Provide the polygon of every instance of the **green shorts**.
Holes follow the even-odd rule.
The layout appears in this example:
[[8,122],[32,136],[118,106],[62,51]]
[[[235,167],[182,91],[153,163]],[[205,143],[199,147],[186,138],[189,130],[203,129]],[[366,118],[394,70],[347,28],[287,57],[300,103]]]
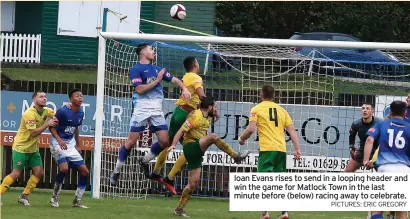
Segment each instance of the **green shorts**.
[[12,152],[13,168],[14,169],[24,170],[25,167],[29,167],[30,168],[38,166],[43,166],[42,160],[39,151],[32,153],[24,153],[18,152],[13,150]]
[[286,152],[272,151],[261,151],[259,152],[258,165],[258,172],[286,172]]
[[197,141],[184,144],[183,147],[183,152],[187,161],[187,168],[188,170],[192,170],[203,167],[202,166],[203,159],[204,153],[201,149],[200,147],[199,140],[197,140]]
[[[186,120],[189,114],[189,113],[183,110],[179,107],[176,107],[173,113],[172,114],[170,121],[170,124],[168,132],[169,132],[169,138],[172,140],[178,131],[182,126]],[[182,145],[182,140],[184,138],[181,138],[180,142],[181,142]]]

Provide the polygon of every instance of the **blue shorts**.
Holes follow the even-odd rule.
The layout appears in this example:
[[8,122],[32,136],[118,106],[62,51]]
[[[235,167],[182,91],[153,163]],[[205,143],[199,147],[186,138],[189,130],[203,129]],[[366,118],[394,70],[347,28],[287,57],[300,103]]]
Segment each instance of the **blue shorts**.
[[149,123],[150,130],[153,132],[161,131],[164,130],[168,130],[168,126],[165,118],[162,112],[153,114],[150,112],[135,111],[137,112],[134,112],[130,121],[130,132],[141,132],[145,131],[146,128]]

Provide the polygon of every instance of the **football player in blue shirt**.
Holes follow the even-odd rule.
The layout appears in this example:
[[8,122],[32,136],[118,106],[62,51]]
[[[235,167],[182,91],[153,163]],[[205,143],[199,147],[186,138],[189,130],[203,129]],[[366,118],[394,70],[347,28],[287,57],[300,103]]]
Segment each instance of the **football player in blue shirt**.
[[[373,162],[369,160],[374,141],[379,139],[379,150],[377,160],[378,172],[387,172],[410,173],[410,124],[404,120],[407,113],[407,103],[402,101],[393,101],[390,105],[390,113],[389,118],[382,122],[378,123],[368,131],[368,137],[365,144],[365,147],[363,164],[368,167],[373,167]],[[383,217],[382,212],[372,212],[371,219],[382,219]],[[407,212],[396,212],[397,218],[407,218]]]
[[58,120],[58,125],[55,127],[50,127],[49,129],[52,135],[50,150],[52,155],[59,167],[59,171],[56,178],[53,195],[50,202],[52,207],[59,207],[58,196],[61,190],[65,175],[67,174],[69,168],[75,168],[79,171],[79,175],[77,189],[72,205],[73,207],[88,208],[88,207],[80,203],[82,197],[86,188],[89,172],[80,153],[79,128],[82,123],[84,117],[84,113],[81,107],[83,100],[82,92],[78,89],[74,89],[69,92],[69,98],[71,103],[69,107],[66,105],[61,108],[57,111],[55,116]]
[[162,81],[171,82],[177,85],[182,91],[181,95],[186,99],[189,100],[191,96],[190,92],[185,86],[182,81],[170,74],[165,69],[150,63],[155,59],[155,52],[150,44],[142,44],[137,47],[137,53],[139,56],[140,62],[132,67],[129,73],[129,77],[134,88],[132,100],[133,100],[133,112],[130,124],[130,128],[128,138],[124,145],[121,146],[114,171],[111,173],[110,182],[112,185],[116,185],[118,181],[122,165],[126,160],[132,148],[136,145],[141,133],[145,130],[148,123],[152,132],[156,134],[158,141],[152,145],[149,152],[141,159],[138,162],[142,168],[146,177],[150,178],[149,162],[157,157],[161,151],[169,147],[170,145],[168,133],[168,128],[162,108],[164,98],[163,89],[160,83]]
[[[384,111],[384,115],[386,118],[390,118],[389,111],[390,113],[390,107],[387,107]],[[407,110],[407,112],[404,118],[405,121],[410,122],[410,110]],[[409,92],[406,99],[407,105],[408,109],[410,106],[410,94]]]

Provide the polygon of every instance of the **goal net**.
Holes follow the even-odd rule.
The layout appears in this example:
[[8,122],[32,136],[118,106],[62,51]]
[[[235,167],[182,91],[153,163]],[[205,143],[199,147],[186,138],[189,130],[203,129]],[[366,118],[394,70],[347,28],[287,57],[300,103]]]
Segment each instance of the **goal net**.
[[[206,93],[215,97],[221,117],[219,121],[214,121],[210,129],[233,147],[236,151],[247,149],[253,151],[242,164],[235,164],[231,158],[216,147],[212,145],[205,154],[200,182],[195,195],[223,197],[229,197],[228,181],[230,172],[256,172],[259,146],[257,133],[250,137],[245,146],[239,146],[237,139],[249,123],[249,116],[251,108],[260,102],[259,94],[261,86],[268,84],[275,88],[275,102],[284,107],[292,117],[300,142],[302,158],[296,162],[293,158],[293,144],[287,136],[287,171],[302,172],[339,172],[344,170],[350,158],[349,147],[349,130],[353,121],[361,118],[361,105],[366,102],[376,105],[374,115],[383,118],[388,110],[390,102],[397,99],[405,100],[409,89],[410,56],[409,51],[410,45],[406,44],[336,42],[256,39],[142,34],[101,33],[99,52],[97,99],[96,126],[95,145],[93,163],[93,197],[110,197],[143,198],[148,194],[168,192],[163,186],[145,178],[137,162],[149,149],[152,143],[156,141],[156,136],[147,129],[122,167],[119,183],[116,187],[109,184],[109,177],[115,166],[119,148],[126,140],[129,128],[129,123],[133,108],[131,99],[133,90],[128,75],[129,69],[139,61],[135,50],[138,44],[148,42],[154,47],[157,54],[153,64],[164,67],[181,80],[185,72],[182,62],[188,56],[195,56],[199,63]],[[175,107],[175,102],[179,97],[180,91],[176,86],[163,82],[164,94],[163,110],[168,122]],[[169,152],[166,164],[161,173],[166,176],[182,152],[182,146],[178,145],[176,149]],[[179,194],[187,183],[187,173],[184,169],[177,177],[175,188]],[[373,171],[361,168],[356,171]],[[356,138],[356,148],[360,140]]]

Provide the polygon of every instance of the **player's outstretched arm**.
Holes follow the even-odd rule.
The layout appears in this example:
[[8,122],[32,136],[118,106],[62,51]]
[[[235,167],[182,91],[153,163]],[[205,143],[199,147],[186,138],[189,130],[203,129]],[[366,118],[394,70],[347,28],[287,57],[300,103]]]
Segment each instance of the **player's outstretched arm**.
[[240,145],[244,145],[247,139],[256,131],[256,127],[257,127],[256,121],[251,121],[248,126],[243,133],[239,138],[238,140],[240,144]]
[[175,148],[179,141],[182,137],[184,133],[185,132],[183,128],[180,128],[174,137],[172,143],[171,142],[171,147]]
[[297,133],[293,124],[287,126],[286,129],[289,134],[295,149],[295,158],[299,158],[301,154],[300,152],[300,148],[299,139],[297,135]]
[[30,134],[32,137],[36,137],[40,135],[46,128],[56,126],[57,124],[57,120],[53,119],[50,119],[41,126],[39,128],[33,129],[32,129]]
[[187,88],[183,83],[182,81],[175,77],[172,77],[171,82],[178,86],[182,91],[181,95],[184,99],[189,100],[191,98],[191,94]]

